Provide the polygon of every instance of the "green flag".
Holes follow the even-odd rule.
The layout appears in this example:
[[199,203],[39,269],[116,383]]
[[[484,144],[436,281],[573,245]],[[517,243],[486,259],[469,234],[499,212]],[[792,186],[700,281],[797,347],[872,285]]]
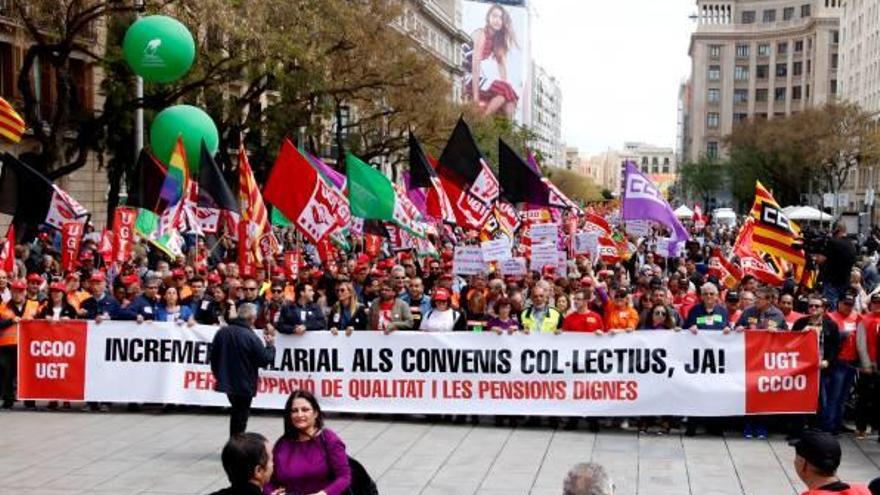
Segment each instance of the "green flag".
[[394,217],[396,195],[391,182],[379,171],[373,168],[351,154],[346,154],[346,161],[348,180],[348,192],[351,214],[358,218],[391,221]]
[[271,212],[271,224],[274,226],[283,227],[281,228],[289,227],[293,225],[291,221],[285,217],[281,211],[277,208],[273,206]]

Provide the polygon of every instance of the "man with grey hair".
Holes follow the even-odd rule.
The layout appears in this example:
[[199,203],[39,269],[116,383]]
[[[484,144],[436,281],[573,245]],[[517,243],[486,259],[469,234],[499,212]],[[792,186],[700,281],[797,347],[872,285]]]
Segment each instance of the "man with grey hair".
[[211,349],[211,368],[216,381],[215,391],[226,393],[231,406],[230,429],[230,437],[245,431],[247,425],[251,403],[257,391],[258,370],[267,366],[275,361],[274,330],[266,328],[263,333],[262,342],[253,329],[257,316],[257,306],[251,303],[244,303],[238,308],[237,317],[230,320],[228,324],[218,330],[214,337]]
[[563,484],[563,495],[614,495],[614,486],[611,478],[601,465],[594,463],[580,463],[572,467],[567,474]]

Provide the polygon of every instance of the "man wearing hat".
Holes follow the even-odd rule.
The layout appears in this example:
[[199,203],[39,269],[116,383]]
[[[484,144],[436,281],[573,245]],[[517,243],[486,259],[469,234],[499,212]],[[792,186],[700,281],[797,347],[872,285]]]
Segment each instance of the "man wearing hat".
[[[27,283],[23,280],[16,280],[11,283],[12,298],[8,302],[0,305],[0,376],[0,399],[2,399],[2,407],[9,410],[15,402],[14,382],[17,371],[17,349],[18,339],[16,322],[35,318],[39,310],[39,305],[36,301],[28,300],[26,296]],[[29,401],[28,406],[33,408],[33,402]]]
[[801,495],[826,495],[833,494],[858,495],[871,495],[867,487],[843,482],[836,474],[841,461],[841,449],[838,441],[831,433],[809,430],[802,433],[799,437],[789,442],[795,449],[794,468],[798,476],[808,489]]
[[826,313],[825,301],[817,296],[813,296],[808,299],[808,314],[794,323],[792,331],[801,331],[810,330],[815,332],[819,339],[821,380],[820,393],[820,417],[823,430],[834,433],[842,427],[842,418],[844,404],[849,392],[849,385],[843,391],[844,383],[835,383],[838,379],[843,380],[842,376],[835,378],[832,371],[836,370],[841,348],[841,334],[836,323]]
[[26,295],[27,299],[40,303],[45,299],[45,295],[41,291],[41,287],[43,286],[44,280],[38,273],[29,273],[26,278],[26,282],[27,286],[26,291]]
[[120,303],[107,292],[107,283],[105,275],[100,272],[96,272],[90,277],[91,289],[91,296],[83,302],[81,308],[85,313],[87,319],[94,320],[99,323],[106,319],[118,319],[121,309]]

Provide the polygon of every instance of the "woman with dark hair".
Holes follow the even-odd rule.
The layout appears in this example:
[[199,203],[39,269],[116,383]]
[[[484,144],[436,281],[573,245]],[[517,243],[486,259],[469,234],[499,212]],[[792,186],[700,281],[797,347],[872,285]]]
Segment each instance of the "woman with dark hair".
[[160,321],[174,322],[178,324],[186,324],[190,326],[195,325],[196,322],[189,306],[181,305],[178,290],[175,286],[168,286],[162,297],[162,304],[159,306],[155,320]]
[[663,304],[655,304],[644,314],[643,319],[640,323],[638,328],[641,330],[650,330],[671,329],[675,329],[675,322],[672,314],[667,306]]
[[[513,21],[507,10],[499,4],[495,3],[487,10],[485,27],[476,30],[472,35],[473,49],[471,60],[471,76],[469,92],[474,101],[479,102],[485,116],[501,111],[509,118],[513,118],[519,98],[512,85],[508,82],[507,65],[508,55],[512,49],[518,46],[513,29]],[[493,58],[498,70],[494,78],[484,77],[483,65]]]
[[520,324],[516,317],[512,312],[513,307],[511,301],[507,298],[503,297],[496,302],[495,309],[498,315],[490,320],[487,324],[488,328],[496,333],[500,333],[505,332],[512,333],[520,328]]
[[264,488],[264,494],[270,494],[283,487],[288,494],[339,495],[347,491],[351,483],[351,472],[344,442],[331,430],[324,427],[324,416],[316,399],[309,391],[297,390],[291,394],[286,403],[283,418],[284,432],[273,448],[274,472],[269,483]]

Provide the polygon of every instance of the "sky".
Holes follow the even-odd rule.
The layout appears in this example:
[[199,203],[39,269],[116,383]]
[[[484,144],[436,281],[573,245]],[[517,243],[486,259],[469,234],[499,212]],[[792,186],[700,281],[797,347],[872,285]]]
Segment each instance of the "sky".
[[687,54],[690,34],[697,26],[688,16],[696,11],[695,0],[531,0],[534,13],[532,31],[532,57],[562,83],[562,134],[566,145],[578,147],[581,152],[595,154],[611,149],[620,149],[627,140],[675,148],[677,100],[679,85],[690,73],[690,60]]

